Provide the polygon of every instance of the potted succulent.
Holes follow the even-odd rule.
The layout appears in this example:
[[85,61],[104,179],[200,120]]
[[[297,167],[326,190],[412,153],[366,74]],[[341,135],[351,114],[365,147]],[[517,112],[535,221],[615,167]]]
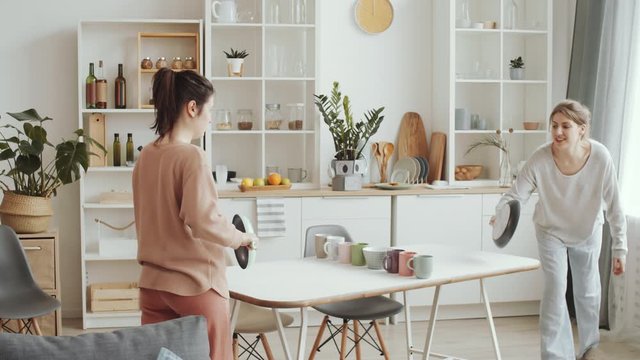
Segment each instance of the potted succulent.
[[518,57],[510,60],[510,79],[513,80],[523,80],[524,78],[524,62],[521,56],[518,56]]
[[[0,207],[0,218],[3,224],[10,226],[18,233],[34,233],[46,231],[52,214],[51,200],[60,186],[77,181],[81,175],[81,167],[85,172],[89,166],[89,156],[94,154],[87,150],[87,144],[94,145],[105,154],[106,152],[103,146],[84,134],[82,129],[74,130],[75,140],[63,140],[54,146],[47,138],[47,132],[43,126],[44,122],[52,119],[48,117],[41,117],[34,108],[22,112],[6,114],[23,123],[21,128],[12,124],[3,124],[0,129],[0,161],[6,161],[8,165],[0,172],[0,176],[8,177],[13,183],[13,187],[6,183],[4,178],[0,180],[0,187],[5,192]],[[45,148],[55,148],[54,158],[46,164],[44,157],[50,158],[45,153]],[[9,136],[5,130],[11,130],[17,134]]]
[[241,77],[243,74],[243,69],[244,59],[249,55],[245,49],[241,51],[230,48],[230,52],[223,51],[226,56],[227,60],[228,75],[230,76]]
[[[340,91],[338,82],[333,82],[331,96],[314,94],[316,106],[321,114],[324,122],[329,126],[329,130],[332,136],[335,150],[335,158],[332,162],[332,167],[336,175],[333,179],[333,190],[356,190],[361,189],[362,175],[366,170],[366,160],[362,159],[362,152],[371,136],[375,134],[384,118],[382,114],[384,107],[370,110],[364,113],[365,120],[354,122],[349,96],[343,96]],[[344,117],[341,116],[344,111]]]

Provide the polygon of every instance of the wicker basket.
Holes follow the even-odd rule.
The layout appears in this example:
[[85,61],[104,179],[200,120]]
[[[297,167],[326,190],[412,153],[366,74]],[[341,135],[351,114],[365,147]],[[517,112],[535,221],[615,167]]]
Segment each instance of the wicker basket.
[[53,214],[51,203],[51,198],[21,195],[11,192],[4,192],[4,196],[0,206],[0,219],[3,224],[12,228],[17,233],[35,233],[44,232],[48,230],[51,217]]

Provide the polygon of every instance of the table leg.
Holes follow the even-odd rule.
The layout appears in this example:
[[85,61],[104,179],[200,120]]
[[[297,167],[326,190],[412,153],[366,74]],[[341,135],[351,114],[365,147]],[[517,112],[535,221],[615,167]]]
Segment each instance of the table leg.
[[307,307],[302,307],[304,308],[300,308],[301,314],[301,320],[299,336],[298,343],[298,347],[297,360],[304,360],[305,348],[305,341],[307,336],[308,320],[308,316]]
[[499,347],[496,333],[489,301],[486,290],[484,284],[483,279],[480,279],[480,285],[482,296],[483,301],[485,306],[486,313],[490,328],[492,339],[495,354],[497,360],[501,360],[501,356]]
[[429,357],[431,347],[431,343],[433,338],[433,334],[437,317],[437,313],[439,300],[439,295],[441,286],[439,284],[435,289],[435,293],[433,299],[430,318],[429,321],[427,334],[425,342],[425,346],[424,350],[422,354],[422,359],[427,360]]
[[232,303],[232,307],[231,314],[230,323],[231,335],[233,336],[239,313],[240,305],[241,302],[238,300],[231,299]]
[[286,339],[282,322],[277,309],[273,308],[272,311],[274,315],[276,321],[278,333],[285,355],[286,360],[291,360],[292,358]]
[[405,316],[405,329],[406,335],[407,357],[408,360],[413,360],[412,349],[412,335],[411,322],[410,307],[408,301],[407,292],[403,291],[404,312]]

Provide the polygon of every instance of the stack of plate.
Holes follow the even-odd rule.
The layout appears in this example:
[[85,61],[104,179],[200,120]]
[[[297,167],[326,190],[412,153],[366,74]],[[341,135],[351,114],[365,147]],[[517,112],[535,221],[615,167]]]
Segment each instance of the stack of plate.
[[416,184],[425,183],[427,175],[429,171],[429,166],[428,161],[423,157],[416,156],[412,157],[405,157],[397,161],[394,165],[390,181],[402,183]]

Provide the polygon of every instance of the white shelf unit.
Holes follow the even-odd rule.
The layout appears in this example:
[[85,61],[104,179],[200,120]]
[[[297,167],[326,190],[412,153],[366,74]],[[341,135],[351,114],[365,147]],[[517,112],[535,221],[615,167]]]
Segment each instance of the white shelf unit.
[[[206,61],[204,65],[205,74],[213,83],[216,90],[215,108],[231,111],[232,130],[216,130],[215,110],[211,127],[206,134],[205,145],[213,169],[217,165],[226,165],[229,170],[236,171],[236,177],[266,177],[266,166],[277,166],[281,175],[288,178],[288,168],[302,168],[308,172],[308,177],[301,183],[294,183],[293,187],[302,188],[318,185],[320,177],[318,172],[319,136],[319,118],[316,113],[313,95],[316,91],[316,46],[317,42],[316,19],[318,0],[306,0],[306,21],[302,24],[292,24],[290,2],[271,0],[251,0],[237,2],[239,23],[217,23],[211,12],[211,0],[204,0],[205,38]],[[244,63],[243,77],[230,77],[227,73],[226,57],[223,52],[230,49],[246,50],[249,54]],[[289,115],[287,104],[304,103],[303,130],[288,130]],[[266,104],[279,103],[283,120],[279,130],[268,130],[265,121]],[[251,130],[238,130],[237,113],[238,109],[251,109],[253,116],[253,126]],[[280,5],[280,22],[276,24],[268,22],[265,15],[276,2]],[[229,188],[231,184],[222,184],[221,188]]]
[[[99,255],[99,241],[108,237],[135,238],[135,228],[131,227],[123,233],[113,231],[104,226],[99,231],[97,218],[115,226],[125,226],[134,220],[133,204],[103,204],[99,202],[100,193],[111,191],[132,191],[131,182],[133,167],[114,167],[112,159],[113,133],[119,133],[121,137],[121,153],[124,159],[127,133],[133,133],[134,147],[150,143],[156,136],[150,128],[154,120],[154,109],[138,109],[139,97],[148,97],[148,88],[151,84],[151,77],[146,74],[138,83],[138,75],[142,58],[149,56],[154,63],[158,56],[166,56],[169,66],[173,57],[199,53],[195,59],[200,69],[202,62],[202,41],[189,48],[183,43],[169,41],[154,48],[153,42],[144,43],[142,48],[148,55],[138,55],[138,33],[196,33],[201,40],[203,27],[201,20],[115,20],[81,21],[78,26],[78,116],[79,126],[86,129],[88,118],[93,113],[105,114],[105,139],[107,151],[108,167],[90,167],[80,181],[81,235],[82,306],[83,328],[135,326],[140,324],[140,311],[106,312],[90,312],[87,292],[90,284],[106,282],[138,282],[140,270],[135,254],[109,256]],[[88,63],[103,60],[105,65],[105,77],[108,82],[108,109],[85,109],[85,79],[88,74]],[[124,76],[127,80],[127,109],[114,109],[114,81],[119,63],[123,64]]]
[[[434,61],[434,87],[440,90],[434,94],[434,106],[439,107],[435,112],[447,121],[442,127],[448,132],[445,178],[456,183],[473,186],[496,185],[500,175],[500,163],[503,153],[492,147],[481,147],[466,155],[469,145],[489,135],[501,132],[509,143],[511,164],[514,172],[520,162],[526,160],[534,150],[548,139],[548,115],[551,109],[552,41],[552,0],[515,0],[518,10],[516,28],[505,28],[502,24],[509,24],[512,0],[458,0],[452,1],[438,0],[435,7],[434,20],[436,32],[444,36],[437,36],[434,45],[446,55]],[[486,121],[486,129],[462,129],[456,128],[455,116],[456,108],[464,108],[469,114],[477,114]],[[483,164],[483,172],[478,178],[471,181],[456,181],[454,175],[456,165]],[[459,28],[462,4],[468,3],[471,23],[491,21],[496,21],[496,29]],[[509,60],[521,55],[525,63],[525,76],[523,80],[511,80],[509,76]],[[538,130],[523,130],[524,121],[540,122]]]

